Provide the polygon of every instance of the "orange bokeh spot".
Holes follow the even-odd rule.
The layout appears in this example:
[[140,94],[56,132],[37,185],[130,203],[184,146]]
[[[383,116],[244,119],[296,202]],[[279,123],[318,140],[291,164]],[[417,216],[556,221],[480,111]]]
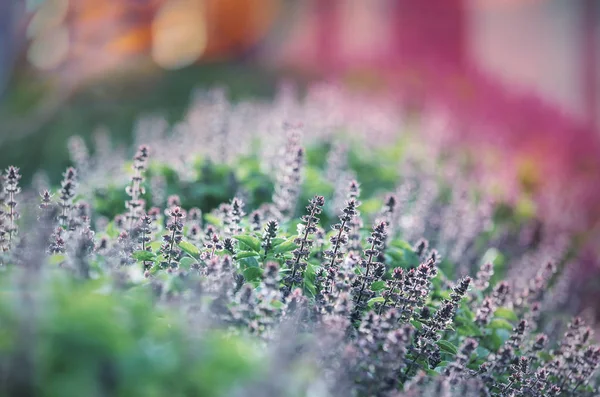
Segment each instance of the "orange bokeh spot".
[[[73,0],[48,0],[31,23],[28,33],[31,37],[33,48],[30,58],[40,68],[49,69],[64,64],[84,75],[120,65],[127,57],[143,55],[151,57],[161,66],[168,68],[177,68],[203,59],[227,58],[242,54],[266,35],[279,10],[280,0]],[[44,48],[60,41],[60,59],[44,59]],[[50,30],[66,34],[54,34],[51,40],[43,38],[44,30]]]
[[117,37],[109,43],[108,48],[109,51],[114,51],[118,53],[127,54],[142,53],[148,49],[152,38],[151,27],[142,25],[142,26],[135,27],[129,30]]
[[258,42],[267,32],[280,9],[280,0],[206,0],[206,10],[208,30],[208,42],[204,57],[227,57],[247,49]]

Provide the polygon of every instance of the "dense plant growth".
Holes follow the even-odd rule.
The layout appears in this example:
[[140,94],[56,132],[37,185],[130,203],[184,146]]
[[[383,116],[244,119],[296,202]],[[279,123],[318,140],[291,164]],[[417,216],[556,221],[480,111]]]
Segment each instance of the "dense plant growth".
[[140,124],[138,136],[147,140],[125,165],[106,145],[97,147],[93,157],[81,140],[72,145],[74,168],[68,168],[59,187],[51,188],[40,178],[21,193],[18,168],[8,167],[2,181],[0,237],[2,252],[0,318],[0,371],[3,395],[242,396],[598,396],[595,371],[600,361],[600,349],[580,316],[567,321],[559,309],[569,242],[543,230],[524,213],[498,204],[447,159],[418,154],[405,141],[381,147],[339,135],[328,126],[281,125],[282,118],[318,116],[318,110],[278,102],[271,107],[233,106],[220,98],[211,102],[202,97],[183,123],[164,136],[155,118]]

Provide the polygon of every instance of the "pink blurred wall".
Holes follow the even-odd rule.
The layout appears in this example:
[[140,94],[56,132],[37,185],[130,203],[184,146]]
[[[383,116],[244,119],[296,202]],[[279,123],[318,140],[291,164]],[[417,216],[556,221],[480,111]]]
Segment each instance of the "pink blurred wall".
[[549,0],[526,2],[510,6],[490,6],[486,0],[469,0],[468,15],[469,27],[467,36],[470,58],[486,71],[509,86],[534,92],[574,117],[599,125],[600,115],[597,99],[600,86],[600,76],[598,72],[600,56],[598,34],[598,26],[600,22],[600,7],[597,0]]
[[424,65],[441,73],[462,74],[465,69],[477,69],[510,90],[530,93],[579,121],[588,122],[600,128],[600,106],[597,99],[600,91],[600,5],[598,0],[370,0],[309,0],[304,3],[303,16],[293,29],[291,42],[286,44],[287,62],[297,68],[322,70],[331,75],[362,68],[385,69],[392,74],[401,75],[408,70],[418,70]]

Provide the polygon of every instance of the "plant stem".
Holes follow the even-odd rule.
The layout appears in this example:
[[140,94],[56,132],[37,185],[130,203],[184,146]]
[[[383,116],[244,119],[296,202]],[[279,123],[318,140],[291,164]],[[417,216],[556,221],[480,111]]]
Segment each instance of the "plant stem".
[[[14,214],[14,207],[11,205],[9,205],[10,209],[9,217],[10,221],[10,225],[8,233],[8,247],[10,250],[12,243],[12,238],[14,227],[14,218],[13,220]],[[11,191],[9,194],[9,203],[13,203],[14,201],[14,193]]]
[[347,221],[343,220],[337,236],[336,245],[335,245],[330,266],[334,266],[338,250],[340,246],[340,239],[344,229],[346,222]]
[[171,236],[171,238],[169,250],[167,261],[170,267],[171,259],[171,255],[172,255],[174,240],[176,230],[174,226]]
[[561,388],[559,389],[563,389],[563,387],[565,384],[569,379],[573,371],[574,370],[570,370],[569,372],[562,382],[559,387]]
[[292,272],[292,277],[291,275],[292,283],[290,289],[292,289],[294,285],[294,280],[299,262],[301,257],[301,253],[304,249],[304,247],[308,237],[312,219],[314,217],[314,213],[315,209],[313,208],[310,213],[309,218],[309,220],[306,225],[304,235],[302,239],[301,245],[299,250],[299,254],[296,256],[296,260],[293,267]]
[[515,381],[510,381],[504,388],[502,391],[503,394],[511,387],[514,382]]
[[[368,280],[369,273],[372,262],[373,254],[369,254],[369,258],[367,263],[365,275],[359,293],[356,304],[356,309],[357,313],[360,310],[359,307],[363,292],[365,287]],[[375,241],[373,241],[371,248],[371,253],[374,249],[375,247]]]
[[583,379],[582,378],[581,380],[579,380],[577,384],[575,386],[571,392],[573,395],[579,387],[584,383]]
[[392,283],[388,291],[388,293],[384,299],[384,301],[380,307],[378,313],[380,316],[383,310],[383,309],[387,303],[389,297],[393,291],[397,286],[396,283]]
[[421,350],[417,357],[415,358],[407,368],[404,374],[404,378],[403,383],[407,380],[410,373],[414,367],[415,364],[418,365],[418,360],[421,359],[424,353],[422,350]]

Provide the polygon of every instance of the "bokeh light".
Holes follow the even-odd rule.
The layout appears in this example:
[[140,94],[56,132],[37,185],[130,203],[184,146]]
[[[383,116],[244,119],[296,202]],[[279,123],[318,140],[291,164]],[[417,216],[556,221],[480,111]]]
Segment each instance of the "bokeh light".
[[202,0],[168,0],[159,10],[152,23],[153,38],[152,43],[152,59],[160,66],[166,69],[175,69],[192,64],[201,57],[207,45],[208,37],[205,7]]
[[27,27],[27,36],[31,41],[27,57],[33,66],[41,70],[50,70],[58,68],[67,58],[70,46],[70,41],[68,28],[65,23],[69,7],[69,0],[49,0],[41,4],[42,5],[36,11]]

